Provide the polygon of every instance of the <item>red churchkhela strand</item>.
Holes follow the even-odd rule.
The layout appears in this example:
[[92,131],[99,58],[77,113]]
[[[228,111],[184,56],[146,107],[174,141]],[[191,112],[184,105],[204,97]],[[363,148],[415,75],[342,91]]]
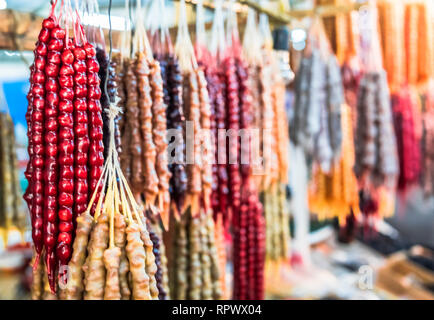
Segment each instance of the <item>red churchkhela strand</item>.
[[45,73],[46,59],[48,51],[48,44],[50,40],[50,31],[54,28],[56,23],[52,17],[43,20],[43,27],[39,35],[37,45],[34,51],[35,55],[34,70],[33,70],[31,90],[32,90],[31,121],[31,126],[29,126],[29,131],[31,128],[31,146],[32,148],[30,162],[31,172],[28,172],[30,190],[28,193],[29,207],[32,219],[32,236],[36,253],[36,258],[34,268],[38,265],[40,256],[44,245],[43,231],[44,227],[44,166],[44,126],[45,92],[45,83],[46,77]]
[[60,265],[66,265],[69,259],[71,252],[71,245],[72,239],[71,235],[73,228],[73,207],[74,199],[73,195],[74,187],[74,134],[73,103],[75,96],[74,74],[75,70],[75,62],[74,52],[76,48],[72,41],[62,53],[62,60],[63,64],[61,70],[60,85],[61,83],[61,103],[59,109],[59,122],[60,126],[59,133],[59,161],[60,165],[59,174],[59,209],[58,213],[59,221],[59,231],[57,245],[57,253]]
[[76,96],[74,100],[74,129],[75,139],[74,162],[74,175],[75,179],[74,188],[74,201],[75,201],[73,213],[75,223],[76,218],[84,212],[87,208],[89,191],[88,184],[88,170],[87,166],[88,162],[88,153],[90,141],[89,139],[88,122],[88,110],[87,95],[88,91],[87,86],[87,78],[86,53],[83,47],[77,47],[74,51],[74,55],[77,61],[82,61],[78,64],[81,68],[75,69],[74,79]]
[[[33,157],[32,121],[33,103],[34,96],[33,91],[35,87],[32,79],[36,68],[34,62],[30,68],[30,76],[29,80],[30,86],[28,94],[27,93],[28,108],[25,116],[27,124],[28,149],[29,159],[24,174],[26,179],[28,182],[28,187],[27,187],[23,197],[27,204],[31,215],[32,226],[33,225],[32,206],[33,193],[31,184],[33,171],[33,167],[32,163]],[[41,87],[35,90],[42,94]]]
[[44,187],[45,187],[44,202],[44,235],[45,259],[49,283],[52,291],[55,292],[57,262],[55,248],[58,229],[57,222],[58,196],[57,192],[58,166],[60,161],[57,157],[58,153],[58,131],[59,125],[58,121],[59,91],[59,87],[58,78],[60,69],[61,57],[61,52],[64,46],[65,31],[57,25],[52,28],[50,33],[51,37],[49,42],[45,70],[46,77],[45,86],[46,93],[45,104],[45,132],[44,136],[45,150]]

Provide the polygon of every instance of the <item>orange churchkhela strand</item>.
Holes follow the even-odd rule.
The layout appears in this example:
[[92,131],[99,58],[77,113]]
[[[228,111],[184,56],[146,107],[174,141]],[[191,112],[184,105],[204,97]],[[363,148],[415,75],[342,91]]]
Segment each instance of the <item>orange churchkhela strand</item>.
[[382,43],[383,53],[384,68],[387,72],[387,76],[390,89],[392,93],[400,89],[400,86],[404,83],[406,71],[405,65],[404,34],[404,28],[402,28],[402,22],[404,18],[404,10],[403,6],[396,3],[396,1],[388,0],[381,0],[378,4],[380,34],[380,38]]
[[315,166],[314,171],[313,178],[310,183],[309,190],[309,207],[311,211],[317,214],[320,219],[325,219],[334,217],[338,217],[340,223],[343,223],[347,214],[352,210],[356,216],[359,214],[358,187],[357,180],[353,171],[355,159],[354,150],[352,121],[351,108],[344,103],[341,107],[342,143],[342,154],[338,162],[334,163],[329,173],[325,173],[319,166]]
[[405,63],[407,80],[410,85],[420,86],[424,87],[432,77],[434,72],[434,31],[430,24],[431,10],[428,1],[422,0],[405,3],[404,8],[404,23],[405,49],[406,59]]

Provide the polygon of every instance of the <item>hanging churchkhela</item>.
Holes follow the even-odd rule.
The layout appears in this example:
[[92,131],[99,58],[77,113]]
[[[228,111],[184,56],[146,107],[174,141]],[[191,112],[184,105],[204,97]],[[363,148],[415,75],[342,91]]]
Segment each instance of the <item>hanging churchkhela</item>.
[[227,161],[221,161],[226,159],[226,150],[221,150],[223,146],[226,146],[226,135],[219,134],[219,130],[225,129],[227,125],[227,112],[224,93],[225,89],[224,75],[218,67],[223,57],[223,51],[222,44],[217,44],[217,38],[221,36],[223,21],[221,18],[221,7],[216,11],[213,24],[212,35],[213,48],[209,50],[206,45],[206,40],[204,16],[204,12],[202,2],[198,2],[196,17],[196,36],[195,51],[198,61],[200,67],[204,73],[209,96],[210,112],[205,118],[204,124],[210,131],[210,135],[206,137],[211,147],[207,152],[207,158],[210,162],[206,169],[208,173],[208,177],[211,181],[211,188],[208,192],[212,191],[209,204],[212,209],[214,214],[214,218],[217,223],[224,223],[226,228],[230,222],[228,208],[230,203],[229,199],[228,166]]
[[[296,104],[297,112],[308,110],[317,104],[317,112],[324,114],[331,113],[329,120],[320,120],[315,127],[313,117],[309,123],[312,127],[328,132],[338,129],[339,134],[328,136],[330,146],[327,157],[319,156],[313,164],[312,171],[312,177],[309,187],[309,208],[321,219],[329,219],[337,216],[341,224],[345,224],[345,217],[349,214],[357,215],[359,211],[358,194],[358,184],[353,171],[354,161],[353,120],[351,107],[344,104],[343,90],[339,67],[335,56],[330,52],[330,48],[325,37],[325,33],[322,25],[314,25],[309,38],[310,43],[317,42],[321,44],[317,47],[311,47],[312,57],[303,59],[296,81]],[[318,133],[326,138],[318,138],[317,148],[325,148],[327,139],[324,133]],[[335,152],[339,154],[333,159],[329,157]],[[328,54],[327,63],[321,55]],[[322,155],[326,156],[327,152],[322,151]],[[312,86],[320,90],[313,91]],[[310,92],[304,92],[308,88]],[[338,119],[339,123],[333,122]],[[328,158],[327,162],[323,161]],[[317,154],[321,155],[321,151]]]
[[169,270],[170,288],[171,298],[182,300],[188,299],[197,300],[220,299],[222,295],[220,277],[220,269],[217,249],[215,245],[215,234],[213,216],[209,213],[201,213],[200,216],[193,217],[188,211],[180,219],[180,221],[173,221],[173,225],[170,229],[173,234]]
[[[419,12],[417,5],[395,5],[388,1],[380,1],[378,5],[379,10],[380,24],[383,28],[381,34],[385,36],[382,40],[384,63],[388,76],[388,83],[391,90],[391,100],[399,163],[398,191],[405,193],[410,187],[418,184],[420,169],[420,143],[422,122],[420,116],[420,108],[417,95],[412,94],[413,88],[407,85],[415,85],[425,77],[418,74],[418,48],[417,39]],[[430,69],[430,63],[427,63],[426,70]],[[421,55],[421,63],[425,62]],[[404,18],[406,23],[402,22]]]
[[[154,246],[151,236],[150,226],[141,206],[136,202],[133,195],[121,170],[115,145],[114,131],[115,119],[118,109],[111,104],[109,115],[110,142],[108,157],[101,177],[98,183],[103,186],[99,199],[93,194],[86,212],[77,219],[77,235],[74,245],[74,250],[72,258],[69,264],[69,277],[63,285],[65,299],[72,300],[80,299],[91,300],[117,300],[121,299],[146,300],[155,300],[159,298],[158,286],[162,286],[162,278],[156,275],[161,273],[159,264],[154,255]],[[94,201],[97,201],[94,218],[88,213]]]
[[40,258],[43,253],[51,291],[56,292],[56,275],[59,264],[63,266],[67,265],[72,253],[72,243],[75,232],[75,219],[85,211],[89,195],[94,193],[103,165],[102,125],[100,99],[101,93],[98,74],[99,67],[95,55],[95,49],[85,38],[78,17],[73,22],[74,38],[69,38],[69,25],[73,20],[71,4],[68,0],[62,8],[61,20],[55,14],[56,1],[52,6],[50,17],[43,21],[35,51],[35,60],[31,68],[31,84],[28,97],[30,106],[27,111],[30,160],[25,174],[29,184],[24,197],[28,204],[31,213],[32,233],[36,254],[34,269],[36,270]]
[[[174,143],[174,149],[171,150],[169,168],[171,175],[169,183],[169,187],[171,202],[171,209],[175,216],[178,218],[184,209],[187,187],[187,176],[185,168],[185,155],[184,130],[185,119],[183,107],[183,80],[178,60],[179,59],[175,56],[169,32],[164,20],[159,19],[151,24],[152,40],[152,49],[154,53],[154,58],[159,60],[163,84],[164,102],[167,107],[166,112],[166,127],[169,133],[170,140],[169,143]],[[154,1],[149,10],[149,18],[164,16],[165,9],[164,5],[164,1]]]
[[264,261],[265,257],[264,230],[265,225],[262,213],[262,206],[259,199],[256,187],[251,178],[252,173],[250,165],[252,158],[248,148],[251,143],[250,138],[246,142],[241,133],[248,131],[251,127],[251,98],[248,85],[248,68],[241,55],[241,45],[239,41],[235,12],[231,12],[228,20],[227,41],[229,45],[224,52],[222,63],[223,68],[221,77],[224,85],[224,95],[226,106],[226,120],[229,139],[226,151],[227,156],[226,161],[227,165],[230,212],[233,230],[233,261],[234,267],[233,298],[241,300],[248,299],[264,299]]
[[366,48],[361,52],[364,74],[360,81],[357,98],[357,127],[355,133],[355,147],[356,160],[354,170],[359,182],[360,191],[360,208],[367,223],[378,217],[385,217],[393,213],[394,205],[394,199],[392,193],[396,185],[396,181],[399,171],[399,165],[397,157],[397,150],[389,92],[386,73],[383,69],[377,27],[376,12],[372,9],[368,20],[369,26],[361,40],[362,42],[361,48]]
[[308,155],[313,157],[312,178],[309,189],[309,209],[321,218],[339,217],[342,223],[345,216],[351,212],[358,213],[358,184],[353,172],[354,156],[353,135],[351,111],[347,105],[343,105],[343,90],[339,67],[336,58],[330,51],[321,22],[317,20],[312,27],[309,36],[309,46],[306,50],[312,54],[303,58],[295,81],[296,91],[295,106],[294,135],[290,138],[294,138],[296,144],[303,146]]
[[[170,206],[169,183],[171,175],[168,165],[166,130],[166,105],[164,101],[163,81],[159,62],[153,58],[144,27],[141,15],[137,14],[133,51],[130,57],[121,57],[125,60],[118,64],[123,64],[123,92],[120,97],[124,102],[125,112],[122,121],[122,147],[121,165],[129,180],[136,199],[140,203],[143,195],[145,207],[153,212],[157,208],[165,227],[168,227],[169,212]],[[140,12],[140,2],[138,2],[137,12]]]
[[[235,10],[230,11],[226,34],[222,10],[222,1],[218,1],[212,45],[209,51],[199,31],[195,49],[188,34],[185,3],[181,1],[181,15],[176,46],[172,48],[167,27],[155,17],[156,28],[151,28],[152,50],[144,26],[141,4],[138,0],[133,26],[121,34],[120,51],[106,55],[103,35],[99,27],[81,26],[77,8],[72,9],[71,0],[63,2],[59,16],[55,14],[56,2],[52,6],[50,17],[44,20],[32,68],[28,115],[30,160],[26,173],[30,185],[25,196],[31,211],[34,245],[32,299],[94,300],[209,299],[229,298],[225,276],[227,259],[233,263],[233,299],[264,299],[265,260],[280,262],[288,258],[289,232],[289,215],[286,201],[288,131],[285,109],[285,84],[266,36],[262,35],[265,44],[253,55],[240,45]],[[325,138],[329,148],[340,153],[340,130],[330,129]],[[341,118],[332,101],[325,105],[329,117],[319,123],[336,124]],[[87,0],[81,9],[90,16],[99,11],[95,0]],[[157,17],[164,6],[163,0],[151,4],[150,11]],[[336,158],[330,157],[320,163],[333,169]],[[176,147],[170,150],[166,134],[167,129],[175,129],[168,133]],[[256,156],[264,156],[264,168],[257,167]],[[253,129],[261,131],[258,147],[257,138]],[[126,12],[130,11],[126,0]]]
[[[426,196],[429,196],[432,192],[432,178],[430,162],[430,139],[433,134],[431,124],[433,119],[431,110],[432,98],[432,81],[434,74],[434,32],[430,25],[430,10],[432,10],[428,1],[422,1],[418,2],[410,2],[404,4],[404,25],[406,78],[408,86],[392,95],[392,105],[396,105],[398,110],[402,110],[399,105],[404,106],[403,102],[407,99],[407,106],[403,109],[413,111],[400,114],[403,119],[412,117],[405,122],[402,121],[403,128],[407,129],[407,134],[397,130],[397,135],[402,134],[402,145],[409,142],[408,133],[411,139],[420,140],[422,146],[421,150],[412,150],[417,154],[405,154],[409,148],[403,150],[404,153],[399,157],[406,161],[401,168],[401,173],[398,182],[398,187],[403,191],[407,191],[402,187],[413,186],[420,180]],[[409,160],[416,161],[418,156],[422,159],[412,170],[408,164]],[[417,169],[421,171],[420,179],[416,179]],[[412,125],[414,130],[410,133],[408,130]],[[412,175],[414,179],[410,179]]]
[[[205,176],[207,180],[211,180],[211,194],[207,206],[208,210],[212,210],[215,223],[215,245],[217,252],[219,270],[219,277],[222,299],[229,298],[230,294],[226,284],[226,272],[225,272],[227,260],[226,253],[226,242],[227,228],[230,222],[228,215],[228,204],[227,200],[229,191],[228,180],[228,174],[226,168],[227,164],[219,162],[219,146],[226,145],[226,137],[222,135],[219,136],[219,129],[224,129],[226,126],[226,115],[224,95],[224,85],[221,73],[217,66],[220,59],[219,51],[213,53],[206,47],[206,40],[204,16],[204,12],[202,1],[199,1],[196,10],[196,40],[194,48],[199,67],[203,70],[207,86],[210,107],[208,115],[205,111],[205,116],[202,121],[203,128],[208,128],[209,132],[204,141],[210,146],[206,151],[208,162],[207,166],[203,172],[209,172]],[[216,22],[221,13],[219,8],[214,19],[212,38],[216,40]]]
[[[108,111],[109,121],[110,143],[106,162],[96,187],[85,212],[77,218],[77,228],[72,257],[68,265],[68,277],[61,277],[59,284],[59,298],[73,300],[79,299],[92,300],[111,300],[128,299],[143,300],[158,299],[160,295],[159,288],[164,288],[163,277],[167,277],[161,267],[161,259],[158,255],[159,241],[157,235],[153,232],[141,206],[137,203],[121,170],[115,143],[115,119],[119,110],[113,103]],[[34,299],[45,298],[43,293],[43,284],[40,277],[35,277],[33,285]],[[94,207],[94,214],[93,218],[90,214]]]
[[[178,59],[183,81],[182,94],[184,112],[186,121],[185,128],[185,138],[186,144],[191,146],[186,152],[187,193],[182,213],[189,209],[193,216],[197,216],[203,208],[204,212],[209,212],[209,200],[211,193],[211,163],[209,145],[209,122],[211,109],[207,87],[203,70],[199,68],[194,54],[194,50],[190,40],[187,27],[180,23],[178,30],[178,35],[175,50]],[[181,18],[183,22],[186,18],[184,8],[181,11]]]
[[381,45],[384,69],[386,72],[387,80],[391,92],[395,92],[397,90],[405,83],[406,71],[406,67],[404,63],[405,59],[404,36],[404,28],[401,28],[404,17],[404,11],[401,5],[397,5],[389,0],[382,0],[377,3],[378,11],[378,37],[382,41]]
[[[269,260],[279,261],[287,259],[289,254],[288,246],[290,239],[289,231],[288,227],[289,223],[289,214],[286,197],[286,186],[288,183],[288,154],[289,132],[285,107],[285,84],[278,66],[276,57],[271,49],[271,42],[268,20],[265,15],[260,15],[260,27],[262,30],[264,41],[262,52],[263,52],[263,62],[262,70],[269,68],[272,75],[270,86],[271,99],[273,108],[272,134],[275,140],[273,154],[274,152],[277,164],[277,169],[273,170],[273,174],[270,173],[271,181],[269,189],[264,192],[264,196],[265,216],[267,224],[267,255]],[[264,119],[267,111],[262,104],[261,118]],[[262,82],[262,95],[265,94],[265,84],[261,76]],[[265,152],[269,153],[272,150],[268,150],[264,147]],[[270,208],[267,213],[267,207]]]
[[[116,93],[117,83],[116,85],[115,73],[116,63],[113,61],[109,61],[106,51],[106,47],[103,30],[102,30],[101,26],[87,25],[85,28],[86,36],[87,40],[95,46],[96,50],[96,57],[100,67],[98,73],[100,80],[100,88],[102,92],[105,90],[106,84],[107,86],[108,96],[103,94],[101,95],[100,102],[102,108],[103,128],[104,158],[106,159],[108,150],[109,140],[109,128],[107,112],[110,103],[113,103]],[[91,17],[99,14],[99,6],[97,0],[83,0],[81,6],[82,8],[83,16]],[[118,119],[116,119],[115,135],[117,139],[119,135]],[[119,147],[119,141],[117,141],[117,147]]]
[[421,163],[420,144],[421,135],[420,118],[420,105],[416,102],[419,98],[416,94],[412,94],[411,89],[407,87],[402,87],[400,91],[391,95],[391,104],[393,113],[395,133],[397,141],[397,148],[399,160],[400,170],[397,187],[398,191],[405,192],[412,186],[418,185],[420,176]]
[[339,223],[344,225],[346,222],[345,218],[349,214],[357,216],[359,213],[359,204],[357,180],[353,171],[355,159],[351,109],[348,105],[343,104],[341,113],[342,131],[342,155],[339,161],[334,163],[329,173],[325,173],[319,166],[314,166],[313,177],[309,187],[309,206],[312,212],[316,213],[320,219],[329,219],[334,217],[338,217]]
[[212,178],[210,152],[206,147],[202,150],[201,145],[210,145],[208,138],[210,122],[211,110],[207,87],[203,70],[198,67],[191,42],[186,29],[185,3],[182,3],[181,18],[175,50],[177,56],[182,77],[182,103],[187,123],[185,140],[192,145],[191,154],[187,153],[186,171],[187,175],[187,194],[179,219],[172,219],[170,230],[171,232],[169,249],[169,273],[171,297],[175,299],[218,299],[222,296],[221,287],[218,254],[215,242],[213,217],[210,208],[211,184]]
[[340,118],[341,106],[343,102],[343,90],[339,67],[336,58],[330,51],[320,19],[316,19],[310,29],[308,48],[304,50],[308,55],[302,58],[295,84],[295,93],[294,117],[291,127],[291,138],[295,144],[303,147],[307,156],[318,163],[323,171],[329,172],[333,163],[339,159],[342,138]]

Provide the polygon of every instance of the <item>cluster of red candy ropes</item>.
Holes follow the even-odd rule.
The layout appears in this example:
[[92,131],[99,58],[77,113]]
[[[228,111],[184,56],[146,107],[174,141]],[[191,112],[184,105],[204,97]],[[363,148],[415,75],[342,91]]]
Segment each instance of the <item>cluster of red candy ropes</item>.
[[24,197],[31,213],[32,233],[36,254],[36,266],[40,258],[45,259],[50,286],[54,292],[58,267],[67,265],[71,256],[76,217],[86,211],[89,196],[94,192],[103,167],[103,126],[100,101],[101,96],[99,70],[95,49],[86,39],[78,16],[73,23],[74,37],[69,37],[68,27],[72,14],[56,16],[54,9],[57,3],[53,2],[50,16],[43,21],[34,53],[34,61],[30,68],[31,72],[27,115],[29,145],[28,150],[30,159],[25,174],[28,181],[28,186]]

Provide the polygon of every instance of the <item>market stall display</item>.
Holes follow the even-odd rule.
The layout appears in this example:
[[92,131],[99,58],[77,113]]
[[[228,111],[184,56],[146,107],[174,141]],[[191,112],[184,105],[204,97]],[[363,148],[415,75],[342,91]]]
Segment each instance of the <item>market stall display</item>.
[[[197,1],[128,1],[101,5],[97,0],[51,1],[48,18],[38,20],[40,27],[30,71],[26,119],[28,145],[22,144],[21,127],[14,128],[9,112],[0,112],[0,207],[0,231],[6,245],[11,230],[20,230],[27,241],[25,210],[21,210],[19,167],[25,165],[21,148],[26,146],[29,159],[24,175],[28,185],[25,195],[31,223],[33,248],[27,247],[27,264],[33,249],[29,283],[34,300],[115,300],[216,299],[261,300],[292,291],[304,276],[315,282],[313,274],[327,263],[343,266],[337,247],[327,243],[333,235],[348,243],[385,232],[393,236],[389,223],[395,211],[417,215],[420,208],[430,206],[426,200],[414,209],[414,199],[428,199],[434,194],[433,117],[433,34],[431,26],[433,7],[427,0],[382,0],[366,3],[343,0],[319,0],[311,10],[299,10],[277,2]],[[286,73],[290,62],[285,54],[289,44],[296,72],[293,84]],[[314,256],[322,250],[332,250],[319,261]],[[168,20],[174,7],[175,24]],[[314,242],[320,242],[315,250],[308,250]],[[0,250],[0,272],[3,262]],[[321,229],[309,235],[319,225]]]

